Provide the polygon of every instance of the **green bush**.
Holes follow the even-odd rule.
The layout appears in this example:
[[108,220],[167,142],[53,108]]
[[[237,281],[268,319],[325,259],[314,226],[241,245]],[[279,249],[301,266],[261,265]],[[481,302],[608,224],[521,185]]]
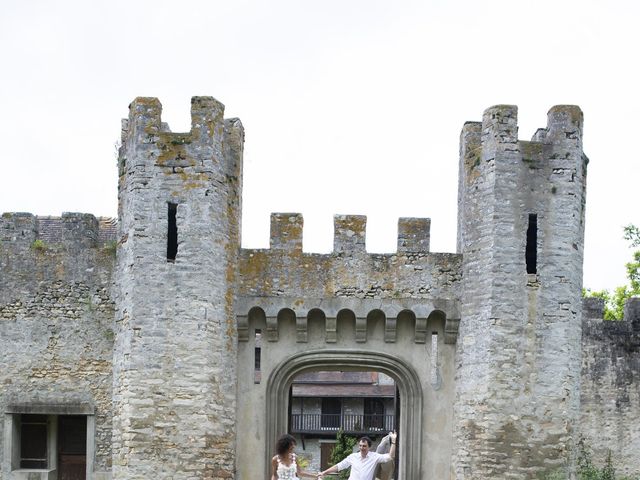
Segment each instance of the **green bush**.
[[[331,453],[330,458],[331,465],[337,464],[353,452],[354,448],[358,441],[358,439],[354,437],[345,435],[342,429],[337,432],[336,443]],[[341,480],[347,480],[349,476],[349,468],[338,473],[338,478]]]
[[[613,464],[611,451],[608,452],[607,457],[602,468],[597,467],[593,462],[590,450],[583,439],[580,439],[578,443],[577,472],[577,480],[640,480],[640,477],[616,476],[616,471]],[[559,470],[545,474],[540,478],[543,480],[568,480],[566,474]]]
[[41,239],[37,239],[32,242],[31,246],[32,250],[36,251],[37,252],[42,252],[46,251],[48,247],[46,243],[42,240]]

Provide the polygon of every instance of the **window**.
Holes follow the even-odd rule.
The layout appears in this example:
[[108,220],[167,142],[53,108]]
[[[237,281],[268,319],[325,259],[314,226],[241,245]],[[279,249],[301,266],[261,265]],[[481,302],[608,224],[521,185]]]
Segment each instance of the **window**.
[[[95,432],[94,418],[90,407],[83,405],[7,405],[4,416],[4,425],[10,434],[5,436],[5,452],[9,453],[2,468],[12,471],[23,471],[10,478],[50,478],[81,480],[87,479],[87,472],[93,469],[93,459],[87,457],[88,444],[93,443]],[[78,413],[74,415],[66,414],[73,412]]]
[[432,386],[438,386],[439,384],[438,365],[439,361],[438,356],[438,332],[432,332],[431,343],[431,359],[430,378],[430,382]]
[[262,340],[261,342],[262,336],[261,329],[256,329],[255,332],[254,362],[254,383],[259,384],[261,381],[261,346]]
[[177,218],[176,220],[177,212],[177,204],[168,203],[168,223],[167,246],[167,262],[175,262],[177,254],[178,248],[178,239]]
[[365,398],[364,403],[364,422],[365,430],[372,431],[384,430],[384,416],[385,410],[383,402],[379,399],[375,398]]
[[525,255],[527,274],[537,274],[537,214],[529,214],[529,219],[526,240],[526,250]]
[[48,465],[48,450],[47,446],[48,440],[48,420],[46,415],[22,414],[20,418],[20,463],[19,465],[21,469],[46,469]]
[[341,419],[342,403],[339,398],[322,398],[321,405],[321,428],[337,429],[341,427]]

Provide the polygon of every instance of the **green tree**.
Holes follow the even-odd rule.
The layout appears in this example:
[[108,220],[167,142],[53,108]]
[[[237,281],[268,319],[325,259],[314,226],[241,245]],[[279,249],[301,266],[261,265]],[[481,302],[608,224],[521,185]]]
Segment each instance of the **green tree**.
[[[640,292],[640,250],[633,251],[633,257],[632,261],[626,264],[627,276],[630,282],[630,287],[632,291],[634,291],[636,295]],[[624,239],[631,242],[631,248],[640,248],[640,228],[632,224],[630,224],[624,228]]]
[[[347,456],[353,452],[354,448],[358,441],[357,438],[351,436],[345,435],[342,429],[337,431],[336,443],[331,453],[330,458],[331,465],[335,465],[341,461]],[[349,469],[338,472],[338,478],[341,480],[347,480],[349,476]]]
[[[595,291],[588,289],[583,289],[583,296],[590,297],[600,298],[604,300],[604,320],[621,320],[623,317],[624,305],[627,298],[640,295],[640,249],[633,251],[632,260],[625,264],[629,285],[620,286],[616,288],[611,292],[607,290]],[[632,224],[630,224],[624,227],[624,239],[630,242],[630,248],[640,248],[640,228]]]

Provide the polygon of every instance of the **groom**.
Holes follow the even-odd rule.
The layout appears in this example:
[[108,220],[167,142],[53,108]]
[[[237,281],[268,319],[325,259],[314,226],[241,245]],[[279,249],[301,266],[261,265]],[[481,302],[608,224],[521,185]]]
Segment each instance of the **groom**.
[[389,462],[395,459],[397,436],[397,432],[390,432],[389,436],[391,448],[388,454],[381,454],[369,451],[372,442],[370,438],[366,437],[361,437],[358,443],[359,452],[348,455],[345,459],[333,466],[319,473],[318,478],[321,479],[324,475],[337,472],[345,469],[351,467],[349,480],[373,480],[377,464]]

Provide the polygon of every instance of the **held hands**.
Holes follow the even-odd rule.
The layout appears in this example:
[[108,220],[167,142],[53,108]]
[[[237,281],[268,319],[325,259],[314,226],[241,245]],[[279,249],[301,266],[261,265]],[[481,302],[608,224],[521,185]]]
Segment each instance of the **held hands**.
[[389,432],[389,437],[392,444],[395,444],[397,440],[397,434],[394,430],[393,432]]

